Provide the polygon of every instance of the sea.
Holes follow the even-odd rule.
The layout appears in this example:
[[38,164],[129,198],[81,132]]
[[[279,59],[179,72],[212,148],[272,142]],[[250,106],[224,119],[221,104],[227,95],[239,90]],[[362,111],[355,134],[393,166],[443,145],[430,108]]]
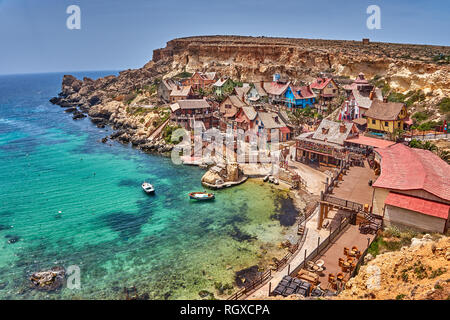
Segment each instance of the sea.
[[[279,243],[286,240],[286,225],[283,221],[283,215],[292,215],[287,192],[255,180],[250,180],[240,186],[216,192],[216,200],[209,202],[196,202],[188,198],[188,192],[205,190],[199,182],[205,171],[197,167],[177,165],[168,157],[149,154],[114,141],[102,144],[101,139],[113,132],[111,128],[98,129],[88,118],[75,121],[65,109],[48,102],[60,92],[63,73],[16,75],[0,76],[0,299],[125,299],[127,289],[149,299],[201,299],[208,292],[208,298],[223,298],[234,290],[229,287],[236,282],[236,272],[255,266],[265,268],[272,257],[280,254]],[[72,271],[70,283],[65,283],[60,289],[50,292],[36,289],[30,284],[31,273],[50,269],[56,265]],[[71,74],[79,78],[86,76],[94,79],[119,72],[76,72]],[[141,188],[142,181],[152,182],[156,190],[155,195],[146,195]],[[223,292],[217,290],[222,287],[228,288]]]

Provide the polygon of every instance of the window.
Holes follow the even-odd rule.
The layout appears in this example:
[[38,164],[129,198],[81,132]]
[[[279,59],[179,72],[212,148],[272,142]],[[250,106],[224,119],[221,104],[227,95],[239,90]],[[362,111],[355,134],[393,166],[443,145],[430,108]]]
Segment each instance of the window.
[[372,124],[376,124],[376,120],[373,119],[372,122]]
[[389,124],[388,122],[385,122],[385,125],[386,127],[390,125]]

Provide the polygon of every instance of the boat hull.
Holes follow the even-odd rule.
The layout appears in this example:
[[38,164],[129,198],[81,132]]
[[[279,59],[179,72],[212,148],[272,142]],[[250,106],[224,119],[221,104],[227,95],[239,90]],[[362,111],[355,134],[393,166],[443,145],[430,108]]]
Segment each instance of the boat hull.
[[193,192],[195,193],[189,193],[189,195],[190,199],[200,201],[206,201],[215,199],[215,195],[214,194],[198,192]]

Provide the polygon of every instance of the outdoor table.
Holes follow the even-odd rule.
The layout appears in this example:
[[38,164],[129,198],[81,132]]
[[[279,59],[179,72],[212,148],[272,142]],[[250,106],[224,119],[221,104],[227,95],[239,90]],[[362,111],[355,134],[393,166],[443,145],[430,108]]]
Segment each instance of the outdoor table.
[[322,260],[317,260],[316,263],[317,266],[322,267],[324,266],[325,262]]

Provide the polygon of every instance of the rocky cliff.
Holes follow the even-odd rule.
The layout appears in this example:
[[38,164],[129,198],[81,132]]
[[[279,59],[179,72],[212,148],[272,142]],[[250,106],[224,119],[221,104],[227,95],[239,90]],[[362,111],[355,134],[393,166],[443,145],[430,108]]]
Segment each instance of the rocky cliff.
[[[175,39],[168,42],[166,47],[153,51],[153,59],[140,69],[122,71],[118,76],[109,76],[94,80],[87,77],[81,80],[69,75],[63,77],[61,93],[50,101],[66,108],[66,112],[74,112],[74,119],[84,118],[86,112],[98,125],[112,124],[118,129],[130,127],[135,131],[144,128],[146,134],[135,138],[140,141],[143,136],[150,136],[152,128],[148,126],[149,117],[143,119],[135,117],[131,119],[132,125],[127,125],[128,107],[133,100],[138,105],[159,103],[156,97],[156,79],[168,78],[184,72],[203,71],[215,71],[220,75],[225,75],[241,81],[270,80],[273,73],[279,73],[297,83],[311,81],[320,72],[327,71],[339,76],[352,78],[363,71],[368,79],[376,76],[393,89],[401,92],[421,89],[426,96],[427,103],[425,107],[427,112],[439,118],[437,105],[442,98],[450,95],[450,65],[440,64],[436,57],[443,56],[450,56],[450,47],[380,43],[365,44],[354,41],[342,41],[233,36],[206,36]],[[106,104],[111,108],[119,110],[106,115],[104,114]],[[125,135],[124,142],[129,139]],[[110,104],[115,101],[120,103]]]
[[169,77],[185,70],[189,72],[200,70],[216,71],[222,74],[231,76],[242,81],[270,80],[273,73],[279,73],[293,79],[301,81],[311,81],[318,72],[329,70],[340,76],[354,77],[363,71],[369,79],[377,75],[386,79],[392,87],[403,91],[421,89],[426,92],[435,91],[435,94],[444,95],[450,94],[450,65],[437,65],[433,59],[440,54],[450,55],[450,47],[381,43],[362,44],[362,42],[279,38],[226,36],[210,36],[206,37],[192,37],[170,40],[165,48],[154,50],[153,60],[143,68],[150,69],[162,62],[170,66]]
[[192,72],[198,70],[216,71],[221,75],[227,75],[242,81],[270,80],[273,73],[279,73],[297,81],[311,81],[320,71],[333,71],[335,75],[353,77],[363,71],[369,79],[377,75],[386,80],[392,88],[402,91],[422,89],[426,93],[441,97],[450,95],[450,65],[438,65],[433,59],[440,54],[450,55],[450,47],[381,43],[364,44],[354,41],[315,40],[301,39],[230,36],[207,36],[175,39],[168,42],[165,48],[154,50],[152,60],[140,69],[122,71],[118,76],[110,76],[95,80],[87,78],[79,80],[71,76],[64,76],[60,97],[52,101],[67,106],[79,105],[86,108],[122,95],[126,95],[135,90],[152,84],[154,79],[170,77],[184,71]]
[[414,237],[410,247],[405,246],[398,251],[387,252],[379,255],[361,268],[357,276],[349,281],[345,290],[339,295],[338,299],[368,299],[427,300],[448,300],[450,296],[450,280],[449,275],[450,253],[450,240],[447,236],[433,241],[431,236],[427,235],[420,239]]

